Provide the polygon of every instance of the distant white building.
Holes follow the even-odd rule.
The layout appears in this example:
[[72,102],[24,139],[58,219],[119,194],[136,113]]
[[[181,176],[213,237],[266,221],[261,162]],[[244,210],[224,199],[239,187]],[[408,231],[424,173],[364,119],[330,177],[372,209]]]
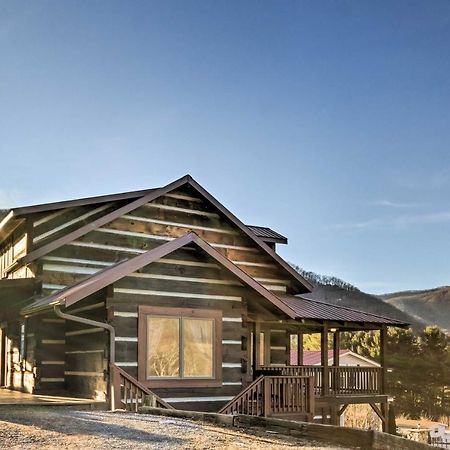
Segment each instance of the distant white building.
[[450,448],[450,429],[445,424],[428,420],[405,419],[401,418],[396,420],[398,432],[404,436],[410,439],[421,442],[428,442],[438,446],[439,444],[443,444],[444,448]]
[[[368,358],[362,356],[350,350],[346,349],[341,349],[339,356],[339,366],[350,366],[373,367],[380,367],[380,364]],[[307,351],[305,350],[303,354],[303,365],[321,365],[321,356],[320,351]],[[328,354],[328,364],[331,366],[333,363],[333,351],[329,349]]]

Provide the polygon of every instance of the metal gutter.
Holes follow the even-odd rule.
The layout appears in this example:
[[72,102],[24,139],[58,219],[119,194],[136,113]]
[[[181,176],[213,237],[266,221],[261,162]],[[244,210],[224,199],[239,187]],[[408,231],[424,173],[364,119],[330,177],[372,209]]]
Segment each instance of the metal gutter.
[[100,322],[85,318],[61,312],[59,305],[54,305],[54,310],[56,315],[61,318],[65,320],[69,320],[88,325],[95,327],[99,327],[104,329],[108,331],[110,335],[110,353],[109,355],[110,363],[115,363],[115,331],[114,327],[104,322]]

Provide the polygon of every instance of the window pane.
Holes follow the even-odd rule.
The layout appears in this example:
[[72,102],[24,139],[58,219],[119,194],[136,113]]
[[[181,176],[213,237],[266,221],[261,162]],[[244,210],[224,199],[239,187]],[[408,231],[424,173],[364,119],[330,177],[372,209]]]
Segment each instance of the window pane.
[[185,318],[183,321],[183,339],[184,377],[207,377],[212,378],[214,374],[213,343],[213,331],[214,321],[211,319],[191,319]]
[[147,316],[147,377],[179,377],[179,318],[173,318]]

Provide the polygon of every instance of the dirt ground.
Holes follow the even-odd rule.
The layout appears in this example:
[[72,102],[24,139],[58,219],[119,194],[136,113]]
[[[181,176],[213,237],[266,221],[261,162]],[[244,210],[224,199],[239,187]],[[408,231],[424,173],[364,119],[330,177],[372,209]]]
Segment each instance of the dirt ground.
[[[140,415],[129,413],[115,413],[100,411],[80,411],[63,407],[27,406],[0,407],[0,449],[57,449],[61,450],[72,449],[106,450],[113,449],[129,450],[152,449],[174,450],[179,449],[236,449],[281,450],[299,448],[306,450],[331,450],[339,448],[321,443],[287,437],[272,433],[239,431],[186,420],[160,416]],[[343,446],[339,450],[346,450]]]

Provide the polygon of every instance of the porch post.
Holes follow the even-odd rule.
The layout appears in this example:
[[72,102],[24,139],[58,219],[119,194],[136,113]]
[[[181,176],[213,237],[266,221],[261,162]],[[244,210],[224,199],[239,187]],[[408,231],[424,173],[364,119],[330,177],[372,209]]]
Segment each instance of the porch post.
[[[386,357],[387,335],[387,328],[384,324],[380,330],[380,356],[381,372],[381,376],[380,385],[382,394],[386,394],[386,375],[387,371],[386,364]],[[380,404],[381,408],[381,412],[384,419],[382,422],[382,430],[387,433],[389,429],[389,425],[388,408],[388,402],[383,402]]]
[[303,333],[298,333],[297,354],[298,352],[297,359],[297,365],[303,365]]
[[[254,338],[253,345],[253,365],[254,371],[258,370],[260,368],[261,362],[259,357],[260,355],[260,337],[261,327],[259,322],[255,322],[254,325],[253,340]],[[253,375],[254,377],[254,372]]]
[[381,374],[381,378],[380,382],[381,394],[386,394],[386,371],[387,373],[386,364],[386,356],[387,334],[387,327],[383,325],[380,331],[380,354]]
[[340,347],[340,331],[337,329],[333,334],[333,366],[334,366],[338,367],[340,363],[340,351],[339,353]]
[[322,391],[322,395],[326,396],[329,395],[329,378],[328,355],[328,323],[325,321],[323,325],[323,328],[321,332],[321,364],[323,368]]
[[331,388],[334,393],[338,393],[340,389],[340,373],[338,368],[340,364],[340,333],[339,329],[335,329],[333,333],[333,365],[336,369],[332,372],[332,381],[331,379],[332,384]]

